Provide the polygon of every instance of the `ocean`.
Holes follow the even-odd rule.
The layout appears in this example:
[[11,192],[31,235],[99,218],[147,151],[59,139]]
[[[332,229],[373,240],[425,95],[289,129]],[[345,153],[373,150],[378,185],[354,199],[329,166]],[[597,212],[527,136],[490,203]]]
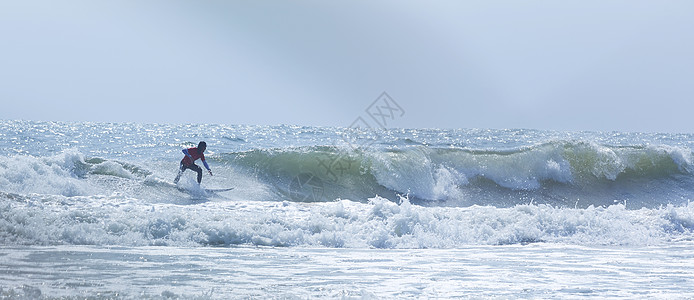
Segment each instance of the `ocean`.
[[[11,121],[0,120],[0,272],[0,299],[264,299],[541,298],[559,299],[596,298],[694,299],[694,203],[694,135],[626,132],[570,132],[517,129],[398,129],[331,127]],[[206,157],[214,176],[205,173],[199,187],[193,171],[186,171],[178,184],[173,184],[184,149],[195,146],[200,141],[207,141]]]

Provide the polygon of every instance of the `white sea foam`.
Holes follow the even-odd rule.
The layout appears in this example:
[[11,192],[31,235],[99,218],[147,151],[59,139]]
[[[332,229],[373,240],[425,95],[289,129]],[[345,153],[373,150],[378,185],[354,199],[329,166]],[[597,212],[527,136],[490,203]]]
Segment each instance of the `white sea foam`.
[[601,245],[650,245],[681,238],[694,229],[694,204],[680,207],[670,206],[658,209],[627,210],[623,205],[614,205],[606,208],[590,207],[585,209],[557,208],[545,205],[523,205],[507,208],[480,206],[461,208],[415,206],[405,199],[399,204],[380,197],[371,198],[368,204],[344,200],[332,203],[310,204],[301,203],[209,201],[192,205],[160,204],[142,205],[138,200],[120,196],[62,197],[37,196],[19,201],[6,200],[0,208],[0,227],[4,233],[3,243],[49,245],[59,244],[116,245],[170,245],[177,246],[249,244],[277,246],[301,246],[399,248],[450,248],[482,244],[512,244],[542,242]]
[[66,196],[87,195],[90,191],[90,186],[78,178],[86,173],[84,158],[83,155],[74,149],[69,149],[57,154],[46,157],[38,157],[22,155],[4,156],[0,157],[0,185],[4,191],[15,193],[31,193],[54,194]]

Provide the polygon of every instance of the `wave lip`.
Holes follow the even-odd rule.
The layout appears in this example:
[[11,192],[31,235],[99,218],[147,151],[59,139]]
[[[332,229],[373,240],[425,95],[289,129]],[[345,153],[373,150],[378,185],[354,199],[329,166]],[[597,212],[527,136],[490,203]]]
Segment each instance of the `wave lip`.
[[588,175],[599,178],[615,181],[621,176],[655,178],[678,174],[691,174],[692,166],[692,151],[688,149],[662,145],[609,147],[598,145],[594,143],[578,143],[565,146],[564,155],[570,160],[575,172],[583,176]]

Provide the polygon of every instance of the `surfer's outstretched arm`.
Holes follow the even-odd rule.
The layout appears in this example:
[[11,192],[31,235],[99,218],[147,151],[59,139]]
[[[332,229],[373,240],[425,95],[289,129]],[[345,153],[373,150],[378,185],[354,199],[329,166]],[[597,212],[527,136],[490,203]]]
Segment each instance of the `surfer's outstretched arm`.
[[210,176],[214,176],[213,175],[209,166],[206,161],[207,160],[202,160],[203,163],[205,167],[210,175]]

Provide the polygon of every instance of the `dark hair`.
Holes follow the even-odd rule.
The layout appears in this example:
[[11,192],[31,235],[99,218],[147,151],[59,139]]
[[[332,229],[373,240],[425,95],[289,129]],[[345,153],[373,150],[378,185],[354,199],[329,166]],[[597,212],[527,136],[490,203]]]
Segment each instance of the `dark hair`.
[[197,148],[202,151],[204,151],[205,148],[206,150],[206,142],[203,141],[199,142],[199,143]]

